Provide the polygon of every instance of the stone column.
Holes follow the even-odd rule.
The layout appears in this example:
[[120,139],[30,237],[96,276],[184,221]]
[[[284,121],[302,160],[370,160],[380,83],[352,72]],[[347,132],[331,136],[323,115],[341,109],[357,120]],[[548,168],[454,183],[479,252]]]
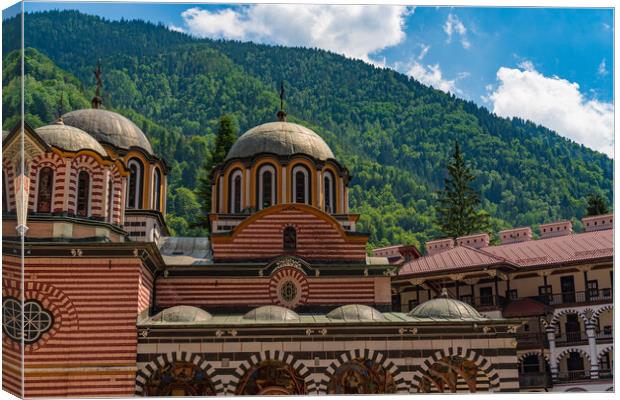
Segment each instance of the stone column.
[[599,370],[597,354],[596,337],[595,323],[588,321],[585,325],[586,331],[586,335],[588,339],[588,345],[591,363],[590,374],[591,379],[598,379]]
[[558,378],[558,368],[556,356],[555,335],[555,326],[551,327],[548,326],[546,329],[546,332],[549,344],[549,364],[553,382],[557,382]]

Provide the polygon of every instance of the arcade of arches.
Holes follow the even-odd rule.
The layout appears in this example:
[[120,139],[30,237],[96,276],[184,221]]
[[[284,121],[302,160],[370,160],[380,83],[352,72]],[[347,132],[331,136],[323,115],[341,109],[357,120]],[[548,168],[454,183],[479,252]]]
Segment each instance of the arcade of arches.
[[277,360],[264,360],[255,366],[247,372],[240,382],[236,391],[236,395],[299,395],[306,394],[306,387],[303,379],[292,366]]
[[216,392],[208,376],[194,364],[189,362],[176,362],[167,364],[155,372],[151,377],[145,386],[145,396],[215,396]]
[[480,371],[473,361],[456,356],[450,356],[443,358],[432,365],[423,376],[418,387],[418,392],[424,393],[437,392],[449,392],[453,393],[466,391],[474,393],[482,389],[479,381],[483,380],[487,377]]
[[372,360],[359,358],[356,358],[340,366],[335,372],[328,386],[328,394],[373,394],[396,393],[396,387],[392,375],[379,364]]

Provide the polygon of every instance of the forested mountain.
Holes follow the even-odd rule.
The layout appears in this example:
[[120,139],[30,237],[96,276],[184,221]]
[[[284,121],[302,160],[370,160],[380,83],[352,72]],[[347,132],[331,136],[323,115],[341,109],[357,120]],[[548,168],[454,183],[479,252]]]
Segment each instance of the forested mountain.
[[[72,100],[65,103],[65,111],[85,106],[93,93],[92,69],[100,58],[104,72],[104,106],[129,116],[150,136],[156,150],[171,166],[169,193],[169,221],[178,234],[201,234],[187,226],[199,210],[195,192],[199,170],[209,152],[219,116],[233,112],[243,130],[273,119],[278,106],[277,87],[282,79],[287,87],[286,106],[290,121],[304,124],[319,133],[354,175],[350,196],[352,211],[363,214],[358,228],[370,232],[373,246],[402,242],[418,244],[439,234],[434,223],[435,191],[442,186],[446,163],[456,140],[478,177],[475,183],[495,230],[512,226],[531,225],[562,218],[580,218],[586,211],[586,195],[599,191],[608,201],[612,199],[612,161],[606,156],[568,140],[543,127],[523,120],[500,118],[477,105],[433,89],[392,70],[382,69],[323,50],[198,39],[138,20],[113,22],[71,11],[28,14],[25,18],[25,46],[36,50],[27,51],[27,107],[29,121],[36,125],[52,121],[60,88]],[[17,20],[4,22],[4,68],[17,62],[11,52],[19,45]],[[3,75],[5,129],[14,122],[16,86]]]

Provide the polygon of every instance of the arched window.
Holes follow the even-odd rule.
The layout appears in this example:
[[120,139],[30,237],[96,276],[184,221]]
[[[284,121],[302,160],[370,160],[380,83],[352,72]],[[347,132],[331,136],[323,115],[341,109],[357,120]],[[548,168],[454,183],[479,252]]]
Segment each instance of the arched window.
[[153,208],[156,210],[161,211],[161,174],[160,169],[156,168],[154,173],[153,192]]
[[142,185],[144,168],[142,162],[136,159],[131,159],[128,163],[128,167],[130,174],[128,184],[128,188],[126,206],[127,208],[132,209],[142,208]]
[[230,213],[240,213],[242,206],[243,191],[242,178],[242,174],[241,170],[235,170],[231,175],[230,181],[229,185],[230,185],[229,191],[230,195]]
[[263,209],[271,206],[276,203],[276,177],[275,168],[269,164],[260,168],[258,175],[258,209]]
[[109,178],[108,187],[108,220],[111,224],[113,221],[113,215],[114,207],[113,203],[114,199],[114,193],[113,180]]
[[324,208],[327,213],[332,213],[335,211],[334,194],[334,181],[332,173],[326,170],[324,177]]
[[89,211],[90,184],[90,177],[88,171],[80,171],[78,176],[77,197],[77,206],[76,215],[83,217],[88,217]]
[[298,203],[310,204],[310,186],[309,184],[310,178],[308,170],[304,166],[300,166],[300,165],[293,168],[293,202]]
[[297,247],[297,233],[295,228],[289,226],[284,229],[283,234],[283,249],[286,251],[295,251]]
[[39,172],[38,184],[37,199],[37,212],[42,213],[51,213],[52,198],[53,178],[53,172],[52,168],[48,167],[43,167]]
[[8,183],[6,174],[3,170],[2,177],[3,177],[2,188],[2,211],[4,212],[8,212],[9,208],[9,203],[8,205],[9,200],[8,195]]

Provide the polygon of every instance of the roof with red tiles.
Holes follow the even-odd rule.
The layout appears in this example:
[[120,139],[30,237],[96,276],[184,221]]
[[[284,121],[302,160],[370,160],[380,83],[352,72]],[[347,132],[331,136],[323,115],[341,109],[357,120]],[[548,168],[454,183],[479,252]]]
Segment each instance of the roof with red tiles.
[[609,229],[536,240],[487,247],[480,249],[475,249],[465,246],[458,246],[430,256],[425,256],[404,264],[398,275],[422,274],[432,272],[450,271],[480,267],[500,266],[525,267],[542,266],[567,263],[582,262],[613,257],[613,229]]

